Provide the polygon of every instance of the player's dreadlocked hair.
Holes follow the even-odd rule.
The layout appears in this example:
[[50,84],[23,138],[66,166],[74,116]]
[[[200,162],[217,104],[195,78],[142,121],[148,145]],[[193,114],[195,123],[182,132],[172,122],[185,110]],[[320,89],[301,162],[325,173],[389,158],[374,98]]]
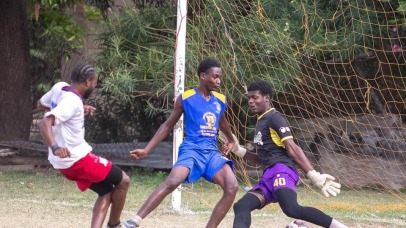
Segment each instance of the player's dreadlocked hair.
[[72,83],[80,83],[85,81],[93,76],[97,75],[96,74],[96,72],[92,65],[86,64],[80,64],[76,66],[75,67],[72,72],[71,77]]
[[221,68],[221,67],[220,63],[216,60],[212,58],[208,57],[208,58],[203,59],[200,63],[198,67],[198,72],[197,72],[199,77],[202,72],[205,72],[213,67],[217,67]]
[[259,80],[252,83],[248,86],[247,91],[259,91],[261,95],[269,95],[271,98],[273,94],[273,92],[272,85],[268,82],[263,80]]

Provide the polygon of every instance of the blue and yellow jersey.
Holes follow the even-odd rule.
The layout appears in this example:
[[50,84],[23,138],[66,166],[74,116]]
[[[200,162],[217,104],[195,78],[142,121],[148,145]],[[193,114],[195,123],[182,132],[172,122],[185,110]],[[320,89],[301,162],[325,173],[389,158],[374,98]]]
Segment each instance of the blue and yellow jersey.
[[256,149],[256,151],[262,163],[263,170],[277,163],[281,163],[291,167],[296,168],[293,161],[288,154],[283,142],[288,139],[293,139],[292,133],[287,120],[283,116],[280,112],[276,111],[273,107],[266,112],[259,116],[256,124],[254,142]]
[[216,136],[219,129],[219,124],[220,118],[226,110],[226,97],[222,94],[213,91],[208,101],[195,88],[186,91],[180,95],[178,99],[181,99],[184,115],[184,121],[186,137],[185,141],[196,143],[203,143],[212,149],[217,149]]

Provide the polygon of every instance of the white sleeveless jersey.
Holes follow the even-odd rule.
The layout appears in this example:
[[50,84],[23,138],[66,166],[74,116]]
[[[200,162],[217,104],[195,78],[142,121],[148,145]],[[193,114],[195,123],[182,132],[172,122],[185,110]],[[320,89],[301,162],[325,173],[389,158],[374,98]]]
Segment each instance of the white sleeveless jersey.
[[[53,155],[52,151],[49,147],[49,152],[48,159],[55,169],[65,169],[70,167],[77,161],[85,156],[92,151],[92,147],[84,140],[85,132],[83,103],[81,97],[73,91],[68,91],[70,85],[65,82],[59,82],[54,85],[51,90],[41,97],[40,101],[42,105],[49,107],[51,110],[45,114],[45,117],[52,115],[55,117],[55,124],[52,128],[55,140],[60,147],[67,147],[71,154],[71,157],[63,158]],[[64,91],[64,87],[68,87]]]

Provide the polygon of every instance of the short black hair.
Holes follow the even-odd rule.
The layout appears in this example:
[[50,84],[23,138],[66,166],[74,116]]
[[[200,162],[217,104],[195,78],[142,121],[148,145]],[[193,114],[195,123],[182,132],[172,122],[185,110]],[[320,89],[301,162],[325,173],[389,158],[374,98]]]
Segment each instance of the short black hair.
[[259,91],[261,95],[269,95],[271,98],[273,94],[273,89],[271,84],[267,81],[263,80],[259,80],[252,83],[248,86],[247,91]]
[[216,60],[210,57],[203,59],[200,63],[198,67],[198,75],[200,78],[200,74],[203,72],[205,72],[210,69],[214,67],[218,67],[221,68],[221,67],[220,63]]
[[85,81],[94,76],[96,76],[96,72],[93,66],[90,66],[92,65],[81,63],[83,64],[80,64],[76,65],[72,72],[71,77],[72,84],[73,83],[80,83]]

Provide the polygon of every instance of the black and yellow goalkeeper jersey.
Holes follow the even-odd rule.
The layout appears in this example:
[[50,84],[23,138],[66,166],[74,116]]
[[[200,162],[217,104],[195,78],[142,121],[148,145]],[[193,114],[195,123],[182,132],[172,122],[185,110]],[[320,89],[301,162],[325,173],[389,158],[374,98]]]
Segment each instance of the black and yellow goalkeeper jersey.
[[273,108],[272,108],[267,111],[258,117],[257,124],[256,123],[254,142],[256,148],[256,152],[261,160],[263,172],[267,168],[277,163],[281,163],[293,168],[296,168],[293,161],[288,154],[285,148],[283,141],[293,138],[292,133],[287,120],[282,114]]

